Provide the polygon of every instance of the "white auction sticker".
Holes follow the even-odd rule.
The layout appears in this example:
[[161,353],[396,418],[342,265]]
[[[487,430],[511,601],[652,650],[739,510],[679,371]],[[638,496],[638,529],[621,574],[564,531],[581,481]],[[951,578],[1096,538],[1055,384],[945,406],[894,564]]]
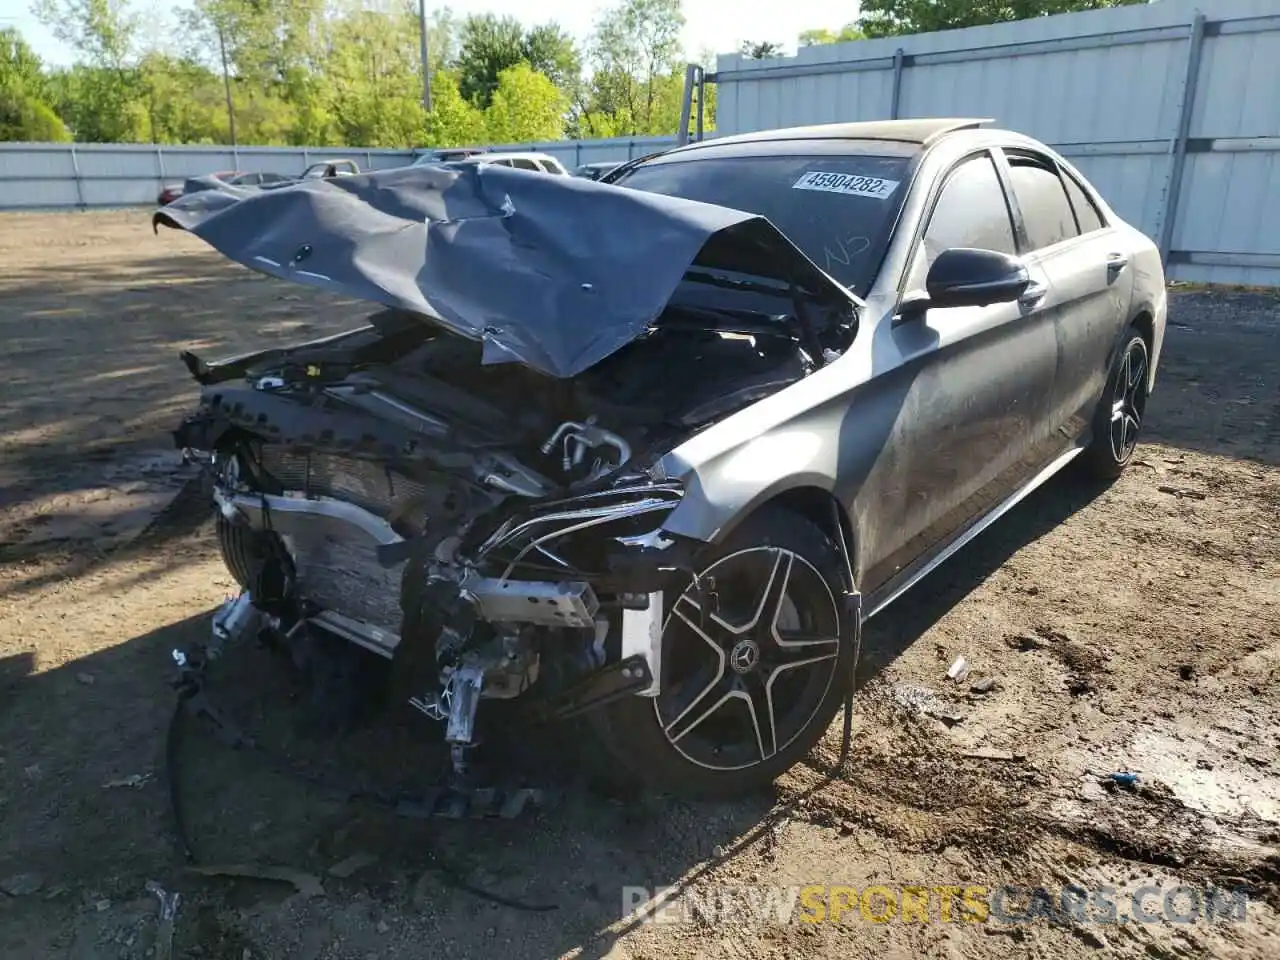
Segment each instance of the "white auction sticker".
[[814,190],[881,199],[888,199],[899,185],[899,181],[874,177],[819,171],[809,171],[793,184],[793,189]]

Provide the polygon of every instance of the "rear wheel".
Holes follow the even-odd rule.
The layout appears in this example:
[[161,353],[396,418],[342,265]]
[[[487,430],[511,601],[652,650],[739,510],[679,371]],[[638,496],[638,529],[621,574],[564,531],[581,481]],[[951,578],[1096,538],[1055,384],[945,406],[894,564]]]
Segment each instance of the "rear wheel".
[[629,697],[596,711],[594,721],[613,758],[637,780],[658,789],[699,797],[728,797],[765,786],[805,756],[826,730],[841,702],[849,672],[854,630],[843,597],[842,558],[833,542],[806,518],[782,509],[766,508],[750,518],[705,561],[697,576],[676,583],[665,594],[661,690],[657,697]]
[[1091,444],[1085,451],[1084,461],[1089,472],[1101,479],[1115,479],[1121,474],[1134,455],[1145,413],[1149,375],[1149,347],[1138,327],[1130,326],[1124,344],[1113,363],[1104,393],[1094,417]]

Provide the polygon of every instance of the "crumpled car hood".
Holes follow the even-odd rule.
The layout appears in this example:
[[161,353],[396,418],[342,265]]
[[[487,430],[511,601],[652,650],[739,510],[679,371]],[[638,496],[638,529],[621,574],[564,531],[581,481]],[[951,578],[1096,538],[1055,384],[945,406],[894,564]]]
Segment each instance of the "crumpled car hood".
[[798,294],[827,302],[857,303],[856,298],[824,273],[767,220],[741,211],[574,178],[476,164],[442,164],[389,170],[338,179],[299,182],[268,190],[218,184],[184,196],[154,213],[153,224],[188,229],[232,260],[276,277],[383,304],[426,317],[458,335],[483,341],[483,363],[520,362],[556,378],[574,377],[641,335],[663,310],[692,264],[794,284]]

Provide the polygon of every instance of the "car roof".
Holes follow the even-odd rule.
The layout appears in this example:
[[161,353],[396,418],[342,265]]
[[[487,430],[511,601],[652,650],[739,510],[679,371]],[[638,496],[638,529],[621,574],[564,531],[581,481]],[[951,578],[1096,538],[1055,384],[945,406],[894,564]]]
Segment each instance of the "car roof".
[[925,147],[946,135],[961,130],[976,129],[984,124],[992,122],[990,118],[918,118],[914,119],[882,120],[824,124],[784,128],[713,138],[677,148],[670,153],[691,151],[713,145],[722,146],[768,142],[806,140],[841,140],[888,141]]
[[476,156],[472,159],[483,161],[488,161],[498,159],[529,159],[558,161],[550,154],[539,152],[521,152],[517,151],[503,152],[494,152],[490,151]]

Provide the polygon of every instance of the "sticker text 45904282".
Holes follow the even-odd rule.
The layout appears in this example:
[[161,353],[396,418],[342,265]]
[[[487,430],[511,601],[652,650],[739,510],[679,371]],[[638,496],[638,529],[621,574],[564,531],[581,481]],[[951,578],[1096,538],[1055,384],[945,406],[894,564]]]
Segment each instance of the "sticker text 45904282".
[[809,171],[793,184],[793,189],[813,190],[880,199],[888,199],[899,185],[899,181],[874,177],[819,171]]

